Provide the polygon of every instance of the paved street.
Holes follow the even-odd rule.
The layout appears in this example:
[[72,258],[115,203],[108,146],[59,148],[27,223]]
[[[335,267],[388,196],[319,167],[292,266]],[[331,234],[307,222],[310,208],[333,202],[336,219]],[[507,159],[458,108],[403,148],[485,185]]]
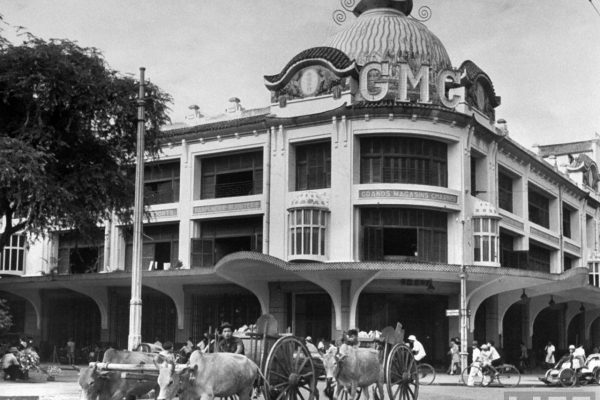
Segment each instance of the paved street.
[[[541,390],[553,393],[565,393],[565,388],[550,388],[543,385],[538,379],[538,375],[524,375],[518,388],[508,389],[499,387],[477,388],[468,388],[460,384],[457,376],[449,376],[441,373],[436,379],[435,385],[420,387],[419,400],[428,400],[432,399],[441,400],[503,400],[505,391],[537,392]],[[80,391],[77,381],[77,372],[72,370],[63,370],[62,374],[58,376],[56,382],[47,382],[43,376],[38,376],[34,374],[29,382],[10,382],[0,381],[0,396],[39,396],[41,400],[80,400]],[[572,393],[594,392],[600,400],[600,386],[588,386],[568,389]],[[319,389],[321,393],[324,384],[320,382]]]

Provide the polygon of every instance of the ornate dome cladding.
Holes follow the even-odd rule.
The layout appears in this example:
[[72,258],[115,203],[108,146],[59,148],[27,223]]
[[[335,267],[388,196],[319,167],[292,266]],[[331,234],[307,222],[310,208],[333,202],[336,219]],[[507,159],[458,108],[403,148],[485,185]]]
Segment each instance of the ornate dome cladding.
[[[451,69],[451,63],[448,55],[441,41],[423,24],[394,7],[395,0],[384,1],[364,0],[357,5],[355,10],[362,7],[358,18],[328,40],[326,45],[343,51],[360,66],[372,61],[408,62],[413,68],[418,67],[422,64],[428,64],[434,74],[443,69]],[[405,10],[410,12],[411,7]]]

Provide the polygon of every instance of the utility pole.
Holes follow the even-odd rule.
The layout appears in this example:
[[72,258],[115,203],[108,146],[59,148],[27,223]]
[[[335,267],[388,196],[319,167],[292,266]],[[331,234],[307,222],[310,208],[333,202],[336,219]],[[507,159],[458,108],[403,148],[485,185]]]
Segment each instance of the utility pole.
[[131,277],[131,291],[129,325],[128,350],[132,351],[140,345],[141,339],[142,304],[141,291],[142,287],[141,276],[143,217],[143,210],[144,190],[143,186],[144,178],[144,152],[145,118],[144,106],[145,98],[145,84],[144,77],[145,67],[140,67],[140,76],[139,93],[137,102],[138,110],[137,140],[136,145],[137,154],[136,161],[135,190],[133,225],[133,255]]
[[467,268],[465,264],[465,219],[463,218],[461,222],[462,224],[462,243],[463,251],[461,255],[461,271],[459,276],[460,278],[460,308],[459,312],[460,332],[460,336],[461,346],[460,350],[461,364],[461,371],[468,367],[468,321],[469,319],[467,305],[467,281],[468,277]]

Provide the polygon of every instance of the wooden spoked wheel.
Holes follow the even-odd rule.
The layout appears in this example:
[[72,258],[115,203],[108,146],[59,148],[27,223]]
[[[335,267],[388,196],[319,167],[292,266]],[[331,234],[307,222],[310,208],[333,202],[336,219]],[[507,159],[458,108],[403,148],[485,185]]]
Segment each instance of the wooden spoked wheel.
[[411,351],[408,347],[402,344],[396,344],[390,351],[385,366],[385,373],[388,396],[390,400],[416,400],[418,397],[419,384],[417,364]]
[[318,398],[316,385],[317,378],[313,361],[308,350],[302,341],[295,337],[291,336],[286,336],[277,340],[272,347],[265,362],[264,373],[265,378],[264,387],[264,392],[266,400],[314,400]]

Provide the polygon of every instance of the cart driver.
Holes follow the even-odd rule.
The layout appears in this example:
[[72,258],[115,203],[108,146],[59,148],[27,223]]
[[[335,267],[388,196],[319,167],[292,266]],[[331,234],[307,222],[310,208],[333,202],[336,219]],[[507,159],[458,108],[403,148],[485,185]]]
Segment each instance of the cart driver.
[[224,352],[240,354],[244,354],[244,346],[242,341],[238,338],[233,336],[233,330],[232,325],[226,322],[221,325],[221,329],[222,339],[219,341],[218,346],[220,352]]
[[423,346],[417,339],[415,335],[411,335],[408,337],[408,341],[410,342],[412,350],[414,357],[417,362],[423,359],[426,355],[426,354],[425,350]]

